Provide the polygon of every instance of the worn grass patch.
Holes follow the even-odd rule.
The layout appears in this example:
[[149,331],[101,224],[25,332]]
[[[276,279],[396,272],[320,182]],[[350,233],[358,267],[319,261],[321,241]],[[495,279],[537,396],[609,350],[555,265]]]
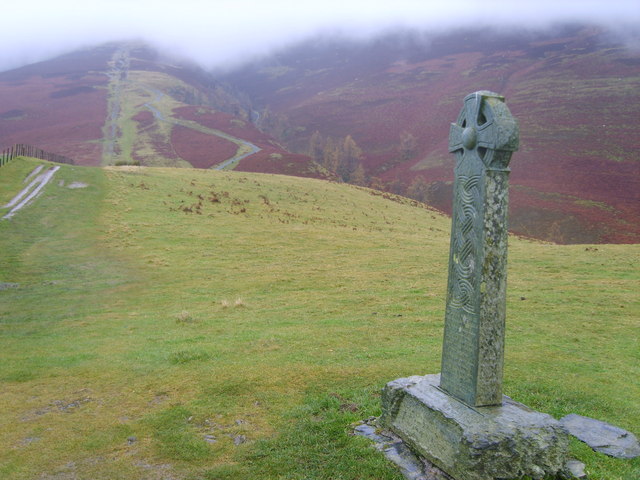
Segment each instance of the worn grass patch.
[[[0,221],[0,282],[16,286],[0,290],[0,382],[0,477],[10,479],[55,478],[264,478],[401,478],[365,440],[348,435],[351,421],[379,413],[377,390],[387,381],[403,376],[438,372],[443,328],[450,220],[414,202],[353,187],[299,178],[183,169],[114,168],[100,169],[63,166],[41,197],[9,221]],[[640,414],[639,306],[637,291],[640,249],[637,245],[559,246],[512,239],[510,244],[505,391],[511,397],[556,416],[573,412],[605,420],[638,433]],[[591,479],[637,479],[638,461],[613,460],[573,444],[573,453],[586,463]],[[16,191],[36,161],[19,159],[0,169],[2,191]],[[85,189],[66,189],[59,180],[86,182]]]
[[211,452],[209,447],[203,438],[199,436],[197,431],[190,423],[193,417],[190,411],[180,405],[176,405],[168,408],[153,415],[147,420],[153,429],[153,435],[157,442],[157,447],[162,456],[173,460],[188,461],[202,460],[210,456]]
[[351,428],[354,423],[373,415],[380,415],[379,392],[371,388],[346,392],[309,393],[301,405],[286,415],[279,434],[271,438],[258,440],[251,448],[243,449],[236,457],[237,464],[216,467],[204,473],[206,479],[258,478],[325,479],[352,478],[377,480],[398,479],[398,473],[382,455],[371,455],[371,442],[353,434]]

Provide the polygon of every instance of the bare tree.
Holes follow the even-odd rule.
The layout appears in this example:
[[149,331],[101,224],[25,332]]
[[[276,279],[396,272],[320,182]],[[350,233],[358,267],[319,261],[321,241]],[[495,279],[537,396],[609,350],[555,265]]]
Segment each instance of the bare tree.
[[401,160],[405,161],[415,156],[417,152],[417,141],[414,135],[410,133],[405,131],[400,134],[400,144],[399,148]]

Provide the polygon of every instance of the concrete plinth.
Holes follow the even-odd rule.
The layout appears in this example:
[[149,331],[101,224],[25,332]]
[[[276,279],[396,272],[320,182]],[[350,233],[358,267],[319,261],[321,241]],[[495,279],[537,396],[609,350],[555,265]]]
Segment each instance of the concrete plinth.
[[400,437],[418,454],[432,462],[457,480],[474,480],[519,479],[525,476],[535,479],[559,475],[566,463],[569,442],[567,432],[553,417],[533,410],[504,396],[502,406],[472,408],[438,389],[440,375],[426,375],[399,379],[388,383],[383,392],[383,413],[380,421],[383,427],[392,431]]

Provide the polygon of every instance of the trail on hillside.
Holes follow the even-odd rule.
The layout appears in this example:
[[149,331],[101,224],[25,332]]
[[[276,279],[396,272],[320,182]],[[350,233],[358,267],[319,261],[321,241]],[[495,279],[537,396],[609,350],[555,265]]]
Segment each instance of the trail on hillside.
[[40,172],[44,166],[40,165],[33,170],[25,179],[25,183],[35,176],[35,178],[8,203],[3,208],[11,208],[11,210],[1,218],[3,219],[8,219],[14,216],[17,212],[28,204],[39,195],[44,187],[53,177],[56,172],[60,167],[58,165],[48,169],[45,172],[41,173]]
[[[238,149],[235,155],[229,159],[212,167],[214,170],[221,170],[238,163],[245,158],[260,151],[261,148],[250,142],[239,138],[218,130],[206,127],[194,121],[178,119],[164,114],[160,109],[148,102],[143,105],[154,115],[157,120],[180,126],[202,133],[219,137],[238,145]],[[144,87],[153,94],[154,98],[152,102],[157,105],[164,95],[164,93],[157,89]]]
[[[108,105],[108,114],[104,130],[103,163],[110,163],[115,158],[118,138],[121,134],[119,127],[120,118],[123,110],[122,102],[126,83],[130,81],[129,72],[131,62],[130,49],[123,45],[114,55],[111,62],[111,68],[108,73],[109,79],[110,97]],[[234,156],[212,167],[217,170],[221,170],[236,164],[245,158],[262,150],[253,143],[218,130],[206,127],[194,121],[184,120],[175,118],[163,108],[162,101],[165,94],[161,90],[142,84],[136,83],[136,85],[149,93],[152,99],[144,103],[144,107],[148,109],[154,116],[156,120],[184,127],[208,135],[220,137],[237,145],[237,150]]]
[[104,130],[103,163],[106,163],[115,156],[118,133],[118,122],[121,110],[121,103],[123,87],[123,82],[127,79],[130,62],[130,56],[128,48],[123,46],[117,50],[112,59],[112,68],[107,74],[109,77],[109,82],[111,93],[108,103],[108,112],[107,121]]

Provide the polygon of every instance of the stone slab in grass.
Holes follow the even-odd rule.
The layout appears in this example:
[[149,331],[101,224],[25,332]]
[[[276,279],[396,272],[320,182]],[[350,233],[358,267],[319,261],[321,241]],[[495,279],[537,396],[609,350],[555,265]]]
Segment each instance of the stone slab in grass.
[[634,434],[625,430],[602,421],[587,417],[575,414],[570,414],[560,419],[560,422],[571,434],[588,445],[596,451],[617,458],[623,458],[628,459],[640,456],[640,444]]

